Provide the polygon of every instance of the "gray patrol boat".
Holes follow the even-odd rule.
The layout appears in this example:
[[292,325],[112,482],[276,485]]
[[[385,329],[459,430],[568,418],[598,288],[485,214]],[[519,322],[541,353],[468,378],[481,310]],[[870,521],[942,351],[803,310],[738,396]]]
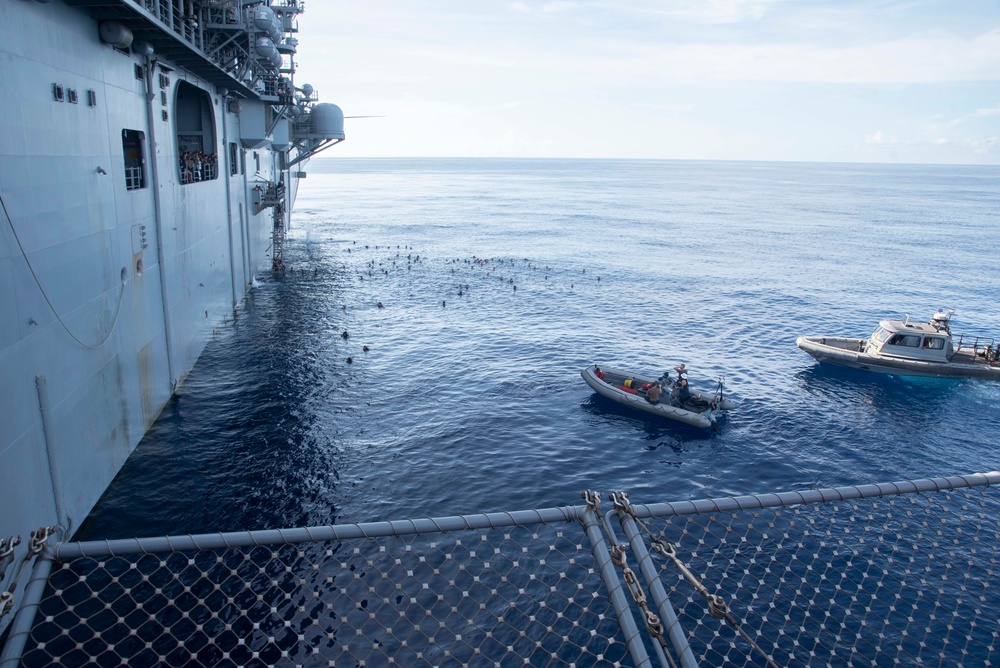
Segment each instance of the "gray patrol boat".
[[308,158],[344,139],[343,114],[335,104],[319,103],[313,88],[293,82],[301,0],[14,0],[0,3],[0,20],[7,30],[0,46],[0,87],[5,93],[0,115],[0,309],[0,537],[26,535],[41,526],[57,525],[68,537],[90,511],[202,353],[214,327],[229,318],[258,273],[282,269],[281,253],[299,178]]
[[902,320],[882,320],[869,338],[818,336],[799,336],[797,346],[820,362],[875,372],[905,376],[960,377],[1000,379],[1000,349],[992,337],[952,335],[950,321],[954,311],[941,309],[927,323],[911,322],[908,315]]

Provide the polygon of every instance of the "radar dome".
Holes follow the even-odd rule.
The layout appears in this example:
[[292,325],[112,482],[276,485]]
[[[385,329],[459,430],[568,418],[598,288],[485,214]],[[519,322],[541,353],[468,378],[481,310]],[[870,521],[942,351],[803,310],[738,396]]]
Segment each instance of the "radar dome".
[[310,115],[311,134],[331,139],[345,139],[344,126],[344,116],[342,111],[337,105],[329,103],[321,103],[312,107]]

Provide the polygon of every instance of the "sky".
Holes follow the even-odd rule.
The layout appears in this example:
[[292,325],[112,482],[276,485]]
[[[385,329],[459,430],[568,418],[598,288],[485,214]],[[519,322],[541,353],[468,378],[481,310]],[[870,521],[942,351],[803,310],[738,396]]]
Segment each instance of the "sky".
[[1000,165],[1000,0],[870,0],[866,2],[814,0],[560,0],[549,1],[421,0],[309,1],[299,23],[296,85],[311,83],[322,101],[338,104],[347,116],[384,116],[346,119],[347,140],[326,153],[349,157],[543,157],[763,160]]

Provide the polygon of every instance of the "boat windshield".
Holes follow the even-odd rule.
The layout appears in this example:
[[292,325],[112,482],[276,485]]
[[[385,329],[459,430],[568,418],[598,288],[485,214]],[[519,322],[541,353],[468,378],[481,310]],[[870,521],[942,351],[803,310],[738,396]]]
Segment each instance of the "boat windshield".
[[871,340],[877,344],[882,344],[885,340],[891,333],[887,330],[881,327],[877,327],[872,335]]

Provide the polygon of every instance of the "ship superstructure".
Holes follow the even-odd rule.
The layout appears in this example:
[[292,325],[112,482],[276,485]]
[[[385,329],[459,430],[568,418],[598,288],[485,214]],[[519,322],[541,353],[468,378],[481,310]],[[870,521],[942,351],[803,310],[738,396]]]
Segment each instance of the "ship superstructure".
[[0,155],[0,314],[0,537],[24,535],[41,526],[58,525],[70,534],[87,515],[202,352],[214,327],[230,315],[257,273],[281,267],[280,251],[303,165],[310,156],[344,139],[342,111],[335,105],[319,103],[311,86],[294,84],[297,20],[304,7],[300,0],[59,0],[52,2],[19,0],[0,3],[0,20],[7,29],[0,45]]

